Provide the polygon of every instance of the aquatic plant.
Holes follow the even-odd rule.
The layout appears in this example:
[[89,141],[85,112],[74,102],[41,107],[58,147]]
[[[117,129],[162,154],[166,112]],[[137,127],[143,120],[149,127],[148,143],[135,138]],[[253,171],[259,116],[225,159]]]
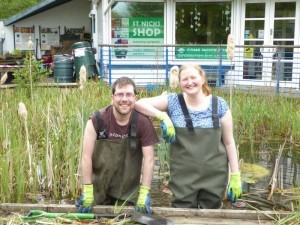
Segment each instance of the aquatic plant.
[[1,78],[0,81],[0,85],[4,84],[6,82],[7,78],[8,77],[7,72],[5,73],[4,74]]
[[[2,184],[0,188],[0,202],[18,202],[39,201],[46,198],[56,200],[65,199],[70,200],[77,199],[81,187],[79,183],[80,177],[79,168],[83,122],[85,123],[92,112],[109,104],[111,94],[109,85],[102,81],[96,82],[87,80],[82,91],[78,88],[38,87],[34,90],[34,100],[32,104],[25,88],[5,89],[0,89],[0,171],[0,179]],[[300,104],[300,99],[276,95],[252,94],[233,90],[232,97],[232,110],[234,122],[234,131],[235,139],[238,145],[246,142],[252,144],[249,150],[253,152],[257,151],[253,146],[252,142],[259,141],[266,142],[271,139],[282,140],[286,138],[289,145],[299,156],[299,152],[300,134],[300,124],[295,122],[299,120]],[[30,165],[28,156],[31,155],[26,152],[26,129],[23,121],[15,111],[20,101],[26,105],[27,115],[28,137],[32,158],[32,169],[33,184],[29,185],[29,177],[27,172]],[[158,156],[161,161],[162,168],[168,169],[168,157],[167,148],[161,146],[162,150]],[[138,89],[139,98],[158,95],[165,91],[161,89],[148,92],[144,89]],[[229,93],[216,88],[213,92],[228,100]],[[159,134],[160,127],[157,121],[153,120]]]

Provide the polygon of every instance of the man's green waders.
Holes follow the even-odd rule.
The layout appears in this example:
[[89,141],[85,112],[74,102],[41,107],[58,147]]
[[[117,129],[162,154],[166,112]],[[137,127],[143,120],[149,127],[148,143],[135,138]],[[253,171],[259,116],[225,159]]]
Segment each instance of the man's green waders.
[[186,115],[187,109],[184,101],[184,107],[181,100],[181,106],[185,115],[187,124],[187,128],[176,128],[176,141],[171,145],[170,162],[170,190],[172,191],[173,195],[172,203],[174,207],[183,208],[205,208],[216,209],[221,207],[228,179],[228,161],[226,151],[221,139],[221,129],[219,126],[219,119],[217,115],[217,98],[213,95],[213,112],[214,128],[195,128],[191,126],[192,123],[189,115]]
[[139,141],[136,138],[136,130],[135,125],[138,113],[135,110],[130,126],[130,136],[126,138],[118,140],[108,140],[100,137],[104,130],[102,124],[99,124],[99,116],[100,112],[97,117],[99,132],[98,138],[100,138],[96,143],[92,161],[93,169],[93,176],[94,194],[95,204],[102,204],[107,195],[116,199],[127,201],[134,202],[138,195],[138,189],[140,181],[142,161],[143,157]]

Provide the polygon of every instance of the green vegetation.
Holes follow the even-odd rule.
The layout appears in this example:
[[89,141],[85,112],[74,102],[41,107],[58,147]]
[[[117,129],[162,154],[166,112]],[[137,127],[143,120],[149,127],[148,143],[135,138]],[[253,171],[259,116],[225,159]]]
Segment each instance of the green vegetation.
[[[22,203],[32,201],[36,202],[40,196],[57,200],[62,199],[75,199],[79,196],[81,185],[79,162],[81,155],[82,135],[85,124],[90,114],[96,110],[110,104],[110,87],[102,81],[89,81],[84,84],[84,88],[64,88],[56,86],[39,87],[34,84],[31,96],[27,88],[0,89],[0,178],[1,182],[0,191],[0,202],[17,202]],[[232,110],[234,121],[234,131],[237,144],[247,142],[264,141],[274,139],[287,140],[288,144],[299,151],[300,135],[300,126],[298,122],[300,115],[300,99],[275,95],[255,95],[239,92],[234,92],[230,99],[229,93],[214,89],[214,93],[225,98],[228,102],[232,100]],[[157,152],[161,167],[161,174],[168,175],[168,152]],[[160,94],[163,90],[155,90],[151,94],[141,89],[138,97],[146,97]],[[24,114],[19,107],[19,102],[23,102],[26,108]],[[165,151],[168,146],[161,145],[156,148]],[[299,152],[294,152],[296,158],[299,164]],[[155,127],[159,126],[154,119]],[[295,199],[298,204],[300,199]]]
[[36,4],[42,1],[43,0],[13,0],[15,1],[7,0],[1,0],[0,9],[0,20],[2,19],[6,19]]
[[[82,135],[85,123],[92,112],[110,103],[110,88],[106,83],[98,82],[87,82],[83,91],[78,88],[35,87],[31,101],[27,89],[20,88],[12,89],[1,89],[0,96],[0,141],[2,145],[0,153],[0,179],[2,183],[0,190],[0,202],[26,202],[26,194],[41,192],[56,199],[76,196],[79,192],[80,182],[78,171],[78,166],[81,149]],[[278,96],[254,95],[238,93],[233,96],[233,107],[234,127],[237,144],[245,141],[281,138],[287,138],[295,144],[300,144],[300,126],[298,122],[300,110],[299,99],[295,99]],[[27,108],[26,128],[24,118],[16,113],[19,102],[23,102]],[[140,96],[148,96],[148,92],[140,91]],[[228,99],[228,95],[224,93],[218,93]],[[32,173],[28,173],[31,167]],[[28,128],[28,135],[25,133]]]
[[36,60],[34,56],[30,53],[28,53],[23,59],[23,67],[21,67],[14,69],[14,83],[18,85],[17,88],[21,88],[22,89],[27,90],[28,95],[31,96],[31,89],[33,85],[37,85],[42,79],[49,76],[51,72],[46,68],[43,67],[43,65],[42,61],[40,61]]

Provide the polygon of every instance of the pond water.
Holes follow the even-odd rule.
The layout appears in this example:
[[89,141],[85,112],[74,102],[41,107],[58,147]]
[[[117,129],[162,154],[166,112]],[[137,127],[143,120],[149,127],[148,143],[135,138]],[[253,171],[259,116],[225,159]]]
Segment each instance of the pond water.
[[[262,143],[243,143],[238,146],[241,162],[243,186],[243,197],[242,202],[246,203],[243,208],[248,209],[270,210],[279,209],[292,209],[295,201],[291,199],[299,198],[300,192],[296,193],[290,190],[294,187],[299,187],[300,181],[300,156],[300,146],[296,145],[286,144],[283,146],[284,141],[275,140]],[[168,193],[162,184],[163,178],[159,179],[158,170],[160,166],[156,165],[155,173],[152,185],[151,198],[154,206],[167,207],[171,206],[171,194]],[[232,205],[227,201],[224,201],[223,208],[236,208],[236,206]],[[276,183],[271,183],[276,164],[278,169],[275,177]],[[243,172],[243,165],[250,165],[253,170],[249,170],[246,166]],[[281,156],[278,152],[282,145],[283,149]],[[270,194],[272,185],[274,187],[272,196]]]
[[[243,170],[242,168],[243,192],[243,196],[241,201],[242,205],[232,205],[228,200],[224,200],[223,208],[229,209],[242,209],[275,210],[282,209],[289,210],[293,209],[296,197],[299,201],[300,195],[300,191],[291,190],[294,186],[299,188],[300,180],[300,146],[298,145],[285,144],[281,156],[278,151],[285,141],[269,141],[262,143],[243,143],[238,146],[241,161],[241,165],[251,165],[254,169],[249,171],[249,167]],[[159,207],[170,207],[172,195],[167,187],[164,183],[166,180],[166,174],[168,174],[168,168],[160,166],[161,161],[157,159],[162,156],[156,150],[156,158],[151,191],[152,206]],[[270,195],[270,182],[277,163],[278,165],[278,171],[275,177],[277,182],[273,185],[274,189],[272,195]],[[35,201],[42,203],[49,202],[49,200],[35,195]],[[61,204],[73,204],[76,200],[65,199],[58,202]],[[58,203],[56,201],[50,200],[51,203]]]

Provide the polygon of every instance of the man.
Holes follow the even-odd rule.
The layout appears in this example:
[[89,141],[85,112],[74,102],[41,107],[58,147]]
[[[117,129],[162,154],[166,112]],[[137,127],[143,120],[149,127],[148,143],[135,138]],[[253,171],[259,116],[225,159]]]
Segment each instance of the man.
[[119,204],[125,201],[127,202],[136,203],[136,210],[148,213],[150,213],[150,201],[149,192],[152,179],[154,163],[154,146],[159,140],[155,130],[150,119],[134,110],[136,99],[136,87],[134,82],[129,77],[121,77],[115,81],[112,86],[111,105],[100,110],[91,115],[86,125],[83,143],[83,150],[81,163],[83,183],[83,190],[81,198],[76,204],[80,208],[80,212],[89,213],[93,204],[106,204],[113,205],[117,202]]

